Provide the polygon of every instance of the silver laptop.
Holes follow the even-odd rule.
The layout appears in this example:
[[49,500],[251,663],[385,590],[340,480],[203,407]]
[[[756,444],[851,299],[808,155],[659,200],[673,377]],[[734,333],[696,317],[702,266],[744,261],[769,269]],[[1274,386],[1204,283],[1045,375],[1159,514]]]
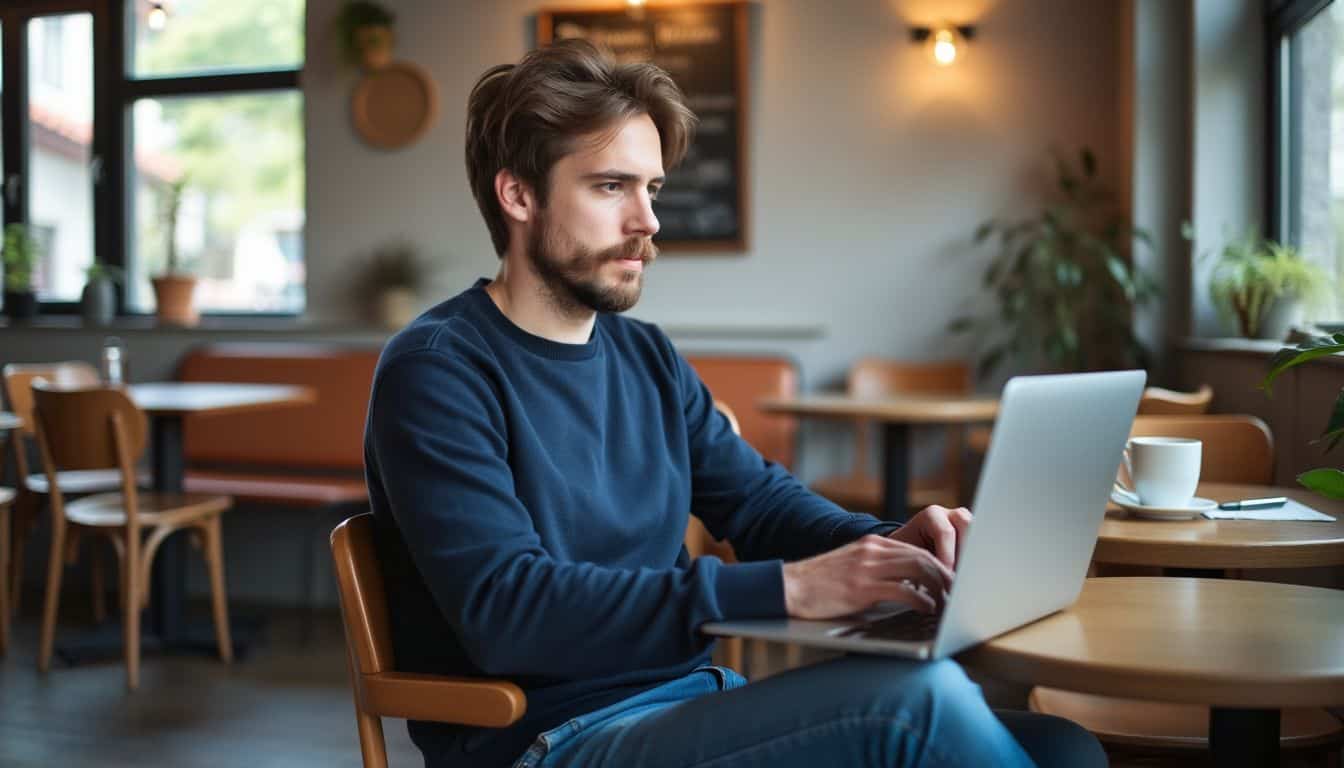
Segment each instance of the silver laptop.
[[1081,589],[1116,473],[1147,376],[1142,370],[1086,374],[1016,377],[1007,383],[974,500],[974,520],[960,552],[956,578],[942,613],[932,617],[895,604],[882,604],[861,615],[822,621],[787,619],[747,620],[706,623],[700,630],[711,635],[750,637],[838,650],[929,659],[942,658],[1067,607],[1075,601]]

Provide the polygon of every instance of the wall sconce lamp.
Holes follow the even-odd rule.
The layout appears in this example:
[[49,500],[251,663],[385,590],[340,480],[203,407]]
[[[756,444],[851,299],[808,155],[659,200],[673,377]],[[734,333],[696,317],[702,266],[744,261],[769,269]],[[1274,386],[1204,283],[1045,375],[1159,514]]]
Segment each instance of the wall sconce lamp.
[[910,28],[911,43],[927,45],[930,55],[938,66],[948,66],[955,62],[962,53],[965,43],[975,37],[976,29],[973,25],[955,25],[944,23],[934,27],[922,26],[914,26]]
[[168,18],[168,14],[163,2],[151,2],[150,7],[146,15],[146,24],[149,29],[153,31],[162,31],[166,26]]

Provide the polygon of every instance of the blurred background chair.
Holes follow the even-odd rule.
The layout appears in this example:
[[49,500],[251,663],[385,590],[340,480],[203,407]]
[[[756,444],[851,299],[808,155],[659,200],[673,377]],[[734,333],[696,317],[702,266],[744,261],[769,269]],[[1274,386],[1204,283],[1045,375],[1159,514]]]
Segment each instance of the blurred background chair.
[[[109,539],[118,555],[123,637],[128,689],[139,687],[140,614],[149,597],[149,580],[155,552],[166,537],[177,530],[189,529],[202,548],[207,563],[219,657],[227,663],[233,659],[227,612],[220,524],[222,513],[232,505],[229,497],[203,494],[140,492],[134,466],[145,450],[147,425],[145,414],[118,388],[61,389],[39,380],[32,386],[34,427],[49,487],[51,543],[39,645],[38,668],[44,673],[50,669],[67,537],[70,531],[98,532]],[[91,495],[67,503],[61,483],[61,471],[114,470],[121,481],[117,491]]]
[[1251,415],[1219,414],[1187,416],[1137,416],[1131,430],[1131,437],[1150,436],[1183,437],[1202,440],[1201,482],[1216,482],[1267,485],[1272,482],[1274,469],[1274,444],[1269,428],[1263,420]]
[[9,612],[9,592],[7,580],[9,548],[10,514],[12,503],[16,495],[13,488],[0,488],[0,659],[6,654],[8,647],[10,619]]
[[[12,532],[9,544],[9,610],[16,615],[20,607],[26,545],[49,493],[48,479],[44,473],[31,471],[29,460],[34,441],[32,381],[41,378],[61,388],[98,386],[100,377],[94,367],[80,360],[46,364],[8,364],[3,367],[4,390],[9,409],[24,422],[21,428],[11,431],[10,442],[15,461],[17,485],[11,524],[5,529]],[[60,473],[61,488],[68,498],[118,489],[121,478],[116,469]],[[100,622],[104,616],[101,557],[95,548],[91,570],[94,618]],[[72,552],[80,543],[72,538],[68,543]]]
[[387,614],[386,593],[374,543],[374,521],[372,515],[364,512],[340,523],[331,534],[331,549],[338,586],[338,594],[347,642],[348,662],[364,768],[385,768],[388,764],[381,717],[391,717],[486,727],[504,727],[517,721],[526,711],[526,696],[518,686],[503,679],[465,678],[396,672]]
[[[943,394],[970,395],[972,387],[970,368],[963,362],[910,362],[864,357],[856,362],[848,376],[846,394],[852,398],[877,399],[898,394]],[[848,510],[877,513],[883,508],[882,479],[870,469],[870,447],[873,441],[872,422],[866,419],[854,419],[854,460],[850,472],[819,479],[812,484],[811,489]],[[963,427],[951,426],[946,428],[942,465],[936,473],[913,477],[910,486],[910,509],[917,510],[933,504],[955,507],[960,503],[962,476]]]

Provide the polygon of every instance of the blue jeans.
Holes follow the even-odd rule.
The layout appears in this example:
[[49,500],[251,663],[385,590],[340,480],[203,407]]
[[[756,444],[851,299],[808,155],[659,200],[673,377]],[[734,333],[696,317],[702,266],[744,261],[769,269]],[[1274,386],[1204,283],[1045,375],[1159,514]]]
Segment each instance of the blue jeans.
[[785,672],[750,685],[730,668],[702,667],[686,676],[572,720],[540,735],[513,768],[594,768],[598,767],[685,768],[857,766],[890,767],[993,766],[1107,766],[1105,754],[1094,737],[1070,721],[1026,712],[991,712],[979,689],[954,661],[915,662],[885,658],[854,656]]

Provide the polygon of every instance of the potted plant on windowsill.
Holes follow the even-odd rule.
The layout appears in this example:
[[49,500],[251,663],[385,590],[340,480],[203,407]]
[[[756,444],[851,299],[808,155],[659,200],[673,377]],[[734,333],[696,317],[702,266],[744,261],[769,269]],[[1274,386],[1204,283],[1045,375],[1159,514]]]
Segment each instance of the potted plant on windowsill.
[[413,320],[420,307],[420,294],[428,271],[413,245],[401,242],[386,245],[375,251],[356,286],[359,297],[365,304],[370,319],[382,328],[399,329]]
[[116,315],[116,296],[115,285],[123,280],[124,273],[120,268],[95,262],[85,269],[86,283],[81,295],[81,314],[86,325],[97,326],[109,325]]
[[998,252],[991,257],[983,276],[983,285],[997,300],[997,307],[988,313],[958,317],[948,328],[954,333],[972,333],[981,349],[977,372],[984,377],[1010,356],[1026,371],[1079,371],[1147,365],[1148,353],[1133,330],[1133,310],[1158,296],[1157,279],[1133,266],[1127,253],[1135,241],[1153,245],[1147,232],[1133,227],[1119,213],[1097,175],[1096,158],[1088,148],[1081,149],[1075,165],[1062,155],[1054,157],[1058,199],[1044,207],[1037,215],[1015,221],[989,220],[979,225],[974,238],[977,244],[996,239]]
[[[1294,247],[1259,237],[1253,229],[1230,241],[1219,252],[1210,275],[1210,293],[1215,305],[1243,338],[1282,339],[1293,324],[1301,321],[1304,308],[1315,307],[1330,295],[1330,278],[1323,269],[1305,260]],[[1185,229],[1186,238],[1191,238],[1191,230],[1188,224]]]
[[[1317,358],[1344,352],[1344,332],[1315,338],[1294,346],[1280,349],[1270,361],[1270,371],[1260,385],[1267,395],[1272,395],[1272,384],[1277,377],[1290,368],[1300,365]],[[1338,468],[1317,468],[1298,475],[1297,481],[1303,486],[1329,498],[1344,499],[1344,471]],[[1336,448],[1344,437],[1344,389],[1338,395],[1325,428],[1317,442],[1326,442],[1326,453]]]
[[3,250],[0,254],[4,268],[3,289],[4,313],[15,321],[31,319],[38,313],[38,302],[33,283],[34,275],[40,255],[39,245],[26,226],[20,223],[11,223],[4,228]]
[[187,272],[180,264],[177,243],[177,229],[178,215],[187,180],[185,176],[168,184],[164,193],[162,206],[163,222],[165,226],[166,271],[151,279],[156,301],[156,317],[160,323],[168,325],[191,326],[199,323],[199,312],[195,303],[196,277]]
[[349,64],[369,70],[380,70],[391,62],[394,42],[393,23],[396,16],[382,5],[364,0],[349,0],[342,5],[336,20],[337,29],[344,57]]

